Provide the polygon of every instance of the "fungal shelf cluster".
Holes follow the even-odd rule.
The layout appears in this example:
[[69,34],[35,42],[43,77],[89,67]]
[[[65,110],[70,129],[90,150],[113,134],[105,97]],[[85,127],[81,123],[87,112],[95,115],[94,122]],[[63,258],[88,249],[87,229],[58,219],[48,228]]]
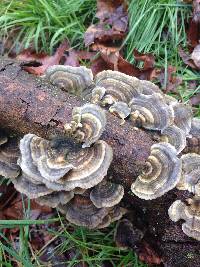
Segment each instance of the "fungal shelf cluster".
[[[0,173],[4,176],[10,177],[16,189],[31,198],[36,199],[39,203],[55,207],[66,215],[67,220],[77,225],[86,226],[90,228],[102,228],[108,226],[112,221],[119,220],[127,211],[119,206],[124,194],[124,189],[122,185],[111,183],[107,174],[108,169],[112,161],[113,155],[112,147],[100,138],[106,126],[106,113],[109,112],[121,118],[121,124],[128,122],[137,128],[142,128],[155,133],[156,141],[152,146],[150,154],[141,173],[132,184],[130,189],[134,195],[145,200],[152,200],[162,196],[172,189],[187,190],[193,194],[193,198],[184,202],[177,200],[170,206],[168,211],[170,219],[175,222],[181,219],[185,221],[182,225],[182,229],[185,234],[200,241],[200,200],[200,160],[199,149],[195,144],[199,143],[200,133],[200,120],[193,117],[192,111],[190,106],[179,102],[173,97],[165,95],[158,87],[149,81],[145,81],[114,71],[102,71],[93,79],[92,72],[84,67],[74,67],[55,65],[46,71],[45,78],[69,93],[81,96],[87,103],[80,107],[75,107],[72,112],[72,120],[64,126],[65,135],[61,137],[56,137],[51,140],[47,140],[30,133],[26,135],[20,140],[19,149],[20,154],[17,163],[15,157],[15,176],[8,173]],[[2,135],[1,141],[2,147],[7,140]],[[4,163],[0,157],[0,164]],[[6,167],[10,164],[9,158]]]

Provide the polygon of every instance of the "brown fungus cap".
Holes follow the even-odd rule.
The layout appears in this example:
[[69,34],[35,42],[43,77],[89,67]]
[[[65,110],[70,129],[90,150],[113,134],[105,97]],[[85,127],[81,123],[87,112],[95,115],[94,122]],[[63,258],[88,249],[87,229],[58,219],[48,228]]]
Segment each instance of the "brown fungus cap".
[[80,107],[75,107],[73,110],[72,115],[72,119],[71,123],[65,125],[66,132],[67,131],[72,132],[72,136],[77,137],[78,140],[83,142],[82,148],[87,147],[88,147],[99,139],[105,128],[106,122],[106,116],[105,112],[102,108],[95,104],[88,104],[88,103]]
[[185,132],[186,135],[188,135],[191,129],[192,117],[192,111],[191,106],[181,103],[172,103],[170,106],[173,108],[174,112],[174,124]]
[[59,65],[55,65],[48,68],[45,74],[46,79],[50,80],[51,83],[55,85],[72,94],[74,94],[80,96],[84,90],[91,86],[93,83],[93,75],[91,70],[87,68],[82,66],[80,67],[75,67]]
[[94,205],[99,208],[104,207],[110,207],[114,206],[120,202],[123,197],[124,193],[124,189],[122,185],[112,183],[105,180],[102,181],[102,182],[95,186],[92,190],[90,194],[90,198]]
[[130,101],[129,105],[131,109],[131,113],[130,117],[134,124],[141,126],[147,129],[154,130],[162,130],[167,127],[173,123],[174,117],[173,109],[169,106],[166,104],[165,100],[161,94],[155,93],[151,95],[147,95],[141,94],[136,97],[135,97]]
[[200,197],[200,155],[193,153],[189,153],[187,154],[186,154],[181,157],[182,165],[182,173],[180,182],[177,184],[177,188],[180,190],[187,190],[195,194],[199,197]]
[[[96,86],[104,87],[107,90],[103,99],[104,104],[111,104],[117,101],[121,101],[126,103],[128,104],[131,99],[139,93],[140,93],[140,87],[139,89],[140,80],[135,77],[124,74],[117,71],[106,70],[101,72],[97,74],[95,78],[95,82]],[[112,99],[112,102],[109,101]],[[95,95],[93,92],[93,96]]]
[[36,201],[41,205],[45,205],[50,207],[55,208],[59,205],[63,205],[69,202],[74,196],[74,192],[72,191],[69,192],[65,191],[62,191],[58,192],[54,192],[48,195],[42,196],[37,198]]
[[167,143],[160,143],[152,145],[151,149],[151,153],[149,157],[146,162],[147,168],[136,180],[131,187],[132,192],[140,198],[147,200],[155,199],[163,195],[167,192],[172,189],[176,186],[180,179],[181,173],[181,161],[177,156],[177,152],[175,148],[171,145]]
[[12,181],[14,185],[15,189],[21,193],[25,194],[27,196],[31,199],[33,199],[47,195],[52,193],[53,191],[49,189],[43,184],[37,184],[33,183],[29,180],[25,174],[23,174],[14,179]]
[[76,225],[83,226],[90,228],[96,228],[103,221],[104,217],[108,215],[109,211],[109,209],[105,208],[98,209],[92,202],[88,197],[78,195],[74,195],[76,196],[69,202],[65,205],[61,205],[58,207],[59,211],[60,211],[66,215],[66,219],[70,222]]
[[17,160],[19,156],[19,152],[18,143],[16,139],[12,138],[11,137],[8,141],[7,137],[3,136],[1,136],[1,138],[0,143],[1,141],[0,148],[0,175],[5,177],[8,178],[15,178],[19,175],[20,171],[20,169],[18,165],[17,164]]
[[73,190],[78,187],[83,189],[87,189],[92,187],[96,185],[101,182],[106,175],[109,167],[112,160],[113,156],[112,148],[104,141],[100,140],[95,143],[94,145],[89,148],[85,148],[81,150],[81,152],[77,155],[76,168],[72,170],[68,173],[62,178],[58,181],[53,183],[49,181],[45,182],[48,188],[58,191],[64,190],[69,191]]
[[186,135],[184,131],[175,125],[171,125],[165,128],[160,132],[162,133],[161,140],[163,142],[167,142],[174,146],[176,149],[178,154],[185,148],[186,144]]
[[182,229],[184,233],[188,236],[200,241],[200,199],[194,198],[193,199],[189,199],[188,202],[189,205],[187,205],[180,200],[176,200],[170,207],[168,211],[169,216],[172,221],[176,222],[182,219],[182,220],[186,221],[182,224]]
[[127,212],[127,210],[121,207],[120,208],[117,204],[117,206],[115,206],[110,210],[108,215],[104,217],[103,221],[99,224],[97,228],[100,229],[106,228],[107,227],[113,222],[120,220],[124,214],[125,215]]

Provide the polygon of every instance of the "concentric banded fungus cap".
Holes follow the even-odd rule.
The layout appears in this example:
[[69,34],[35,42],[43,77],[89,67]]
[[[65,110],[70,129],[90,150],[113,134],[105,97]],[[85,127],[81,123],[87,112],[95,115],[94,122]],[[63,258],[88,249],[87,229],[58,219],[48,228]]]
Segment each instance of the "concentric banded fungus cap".
[[12,180],[13,184],[17,191],[24,194],[30,198],[31,199],[33,199],[53,193],[51,192],[53,191],[49,189],[43,184],[37,184],[33,183],[27,179],[26,175],[24,174],[21,175]]
[[165,128],[160,132],[162,133],[161,140],[163,142],[167,142],[174,146],[176,149],[178,154],[185,148],[186,144],[186,136],[185,132],[176,126],[175,125],[171,125]]
[[176,222],[180,220],[181,219],[185,220],[185,223],[182,224],[182,229],[184,233],[188,236],[200,241],[200,200],[195,198],[189,200],[189,205],[187,205],[181,201],[180,200],[176,200],[170,207],[168,211],[169,216],[172,221]]
[[110,112],[117,115],[117,116],[123,120],[129,116],[131,112],[131,110],[128,105],[124,102],[118,101],[119,102],[115,102],[109,109]]
[[69,191],[73,190],[78,187],[83,189],[87,189],[92,187],[96,185],[101,182],[106,175],[109,167],[112,160],[113,156],[112,148],[104,141],[100,140],[95,143],[92,147],[82,149],[77,157],[76,168],[67,173],[63,178],[56,182],[52,183],[48,181],[45,182],[48,187],[58,191],[63,190]]
[[193,118],[192,120],[190,134],[194,136],[200,136],[200,119],[196,118]]
[[106,70],[101,72],[97,74],[95,78],[95,82],[96,86],[104,87],[106,89],[106,93],[104,99],[106,105],[105,97],[106,99],[109,95],[112,98],[113,102],[107,104],[111,104],[116,101],[120,101],[124,102],[128,104],[132,97],[137,96],[140,92],[139,86],[140,82],[137,78],[121,73],[117,71]]
[[103,87],[99,86],[95,86],[92,91],[91,95],[90,102],[94,104],[99,104],[103,98],[106,93],[106,89]]
[[122,185],[112,183],[105,180],[102,181],[102,182],[95,186],[92,190],[90,194],[90,198],[94,205],[99,208],[104,207],[110,207],[114,206],[120,202],[123,197],[124,193],[124,189]]
[[36,199],[37,202],[41,205],[45,205],[50,207],[55,208],[59,205],[63,205],[69,202],[74,196],[74,195],[73,191],[68,192],[66,191],[63,191],[59,192],[54,192],[48,195],[42,196]]
[[178,182],[177,188],[180,190],[188,190],[188,191],[193,193],[200,197],[200,155],[193,153],[190,153],[186,154],[181,157],[182,165],[182,174],[181,179],[179,184]]
[[45,74],[46,78],[53,84],[58,86],[59,87],[72,94],[78,95],[80,96],[84,90],[93,84],[93,75],[91,70],[86,68],[87,67],[80,66],[82,67],[75,67],[59,65],[55,65],[48,68]]
[[48,180],[52,182],[56,181],[65,175],[68,171],[74,167],[73,163],[74,163],[76,156],[77,149],[76,145],[72,142],[68,141],[67,142],[68,147],[60,150],[51,148],[51,142],[32,134],[27,134],[21,139],[20,144],[20,148],[21,156],[18,162],[22,170],[30,181],[42,183]]
[[192,110],[190,106],[182,103],[172,103],[170,106],[173,108],[174,112],[174,124],[185,132],[187,136],[189,133],[191,128],[192,116]]
[[84,149],[84,147],[88,147],[99,139],[106,126],[106,117],[105,112],[102,108],[97,105],[93,104],[86,104],[82,106],[74,108],[73,110],[72,117],[72,121],[70,124],[66,124],[65,127],[66,131],[71,131],[73,136],[77,137],[78,140],[84,142],[82,146]]
[[177,155],[176,149],[171,145],[167,143],[160,143],[152,145],[151,149],[151,153],[146,163],[147,167],[146,171],[138,177],[131,187],[132,192],[140,198],[147,200],[155,199],[163,195],[167,192],[172,189],[176,186],[180,179],[181,173],[181,162]]
[[156,85],[153,83],[149,81],[144,80],[140,80],[140,83],[141,93],[147,95],[151,95],[155,93],[163,94],[162,90]]
[[130,117],[132,121],[136,124],[138,123],[138,124],[147,129],[156,130],[161,130],[172,124],[173,122],[174,117],[173,110],[170,106],[167,105],[162,95],[157,93],[153,93],[155,94],[149,95],[140,94],[139,96],[135,97],[130,101],[129,105],[131,109],[131,113]]
[[84,196],[76,195],[75,196],[70,202],[69,202],[65,205],[61,205],[57,208],[66,215],[66,219],[70,222],[76,225],[83,226],[90,228],[95,228],[101,223],[104,218],[109,212],[108,208],[103,208],[99,209],[94,205],[90,199]]
[[117,221],[121,219],[123,215],[127,213],[127,210],[121,207],[120,208],[117,204],[117,206],[115,206],[110,210],[108,215],[104,217],[103,221],[99,224],[97,228],[100,229],[108,227],[111,223]]
[[18,165],[17,164],[17,160],[19,156],[19,150],[17,140],[13,138],[11,139],[7,142],[7,138],[2,136],[0,148],[0,175],[9,178],[14,178],[18,176],[20,172],[20,169]]

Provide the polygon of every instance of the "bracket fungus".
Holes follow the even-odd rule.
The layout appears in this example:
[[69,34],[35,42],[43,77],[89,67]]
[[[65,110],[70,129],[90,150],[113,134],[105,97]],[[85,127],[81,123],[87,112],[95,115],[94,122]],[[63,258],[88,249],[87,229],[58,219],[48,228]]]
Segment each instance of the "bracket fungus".
[[60,150],[54,147],[52,148],[51,142],[32,134],[26,134],[20,142],[20,148],[21,156],[18,162],[26,178],[31,182],[35,184],[39,184],[44,183],[50,190],[60,191],[64,190],[69,191],[79,187],[85,189],[92,187],[101,182],[106,174],[112,160],[112,149],[105,141],[97,141],[91,148],[77,148],[77,145],[67,139],[65,145]]
[[89,228],[92,229],[96,228],[99,229],[107,227],[110,223],[120,219],[127,211],[127,210],[118,206],[111,207],[105,207],[97,208],[91,200],[87,195],[75,195],[73,199],[65,205],[59,205],[58,207],[59,211],[65,214],[68,221],[72,223],[80,226],[84,226]]
[[177,188],[180,190],[187,190],[192,193],[199,197],[200,197],[200,155],[193,153],[189,153],[187,154],[186,154],[181,157],[182,165],[182,174],[180,182],[177,184]]
[[137,127],[137,124],[147,129],[154,130],[162,130],[173,123],[174,117],[173,109],[169,106],[166,104],[165,100],[161,94],[155,93],[151,95],[147,95],[141,94],[136,97],[132,98],[132,99],[129,104],[131,111],[130,118]]
[[131,111],[130,107],[124,102],[118,101],[119,102],[115,102],[109,109],[110,112],[117,115],[118,117],[122,119],[122,123],[126,122],[125,121],[125,117],[126,118],[130,115]]
[[177,156],[177,152],[175,148],[171,145],[167,143],[160,143],[154,144],[151,148],[151,152],[149,157],[147,160],[146,165],[147,169],[141,175],[137,177],[136,181],[132,184],[131,189],[134,194],[140,198],[148,200],[155,199],[163,195],[167,192],[172,189],[176,186],[180,179],[181,173],[181,161]]
[[111,207],[119,203],[121,200],[124,194],[124,189],[122,185],[117,184],[109,182],[105,180],[102,181],[102,182],[95,186],[92,190],[90,194],[90,198],[94,205],[99,208],[104,207]]
[[185,148],[186,144],[186,135],[184,131],[178,127],[174,125],[171,125],[165,128],[160,132],[162,133],[161,140],[163,142],[167,142],[174,146],[176,149],[178,154]]
[[183,103],[175,103],[175,102],[170,105],[173,109],[174,113],[174,124],[181,129],[188,135],[191,129],[192,117],[192,111],[191,106],[187,105]]
[[172,221],[176,222],[182,219],[182,220],[186,221],[182,224],[182,229],[184,233],[188,236],[200,241],[200,199],[196,198],[192,198],[194,199],[188,199],[188,205],[187,205],[180,200],[176,200],[170,207],[168,211],[169,216]]
[[67,134],[68,133],[70,134],[79,141],[84,143],[83,144],[82,146],[83,148],[87,147],[91,147],[89,146],[99,139],[105,128],[106,124],[106,117],[105,112],[102,108],[97,105],[93,104],[86,104],[82,106],[74,108],[72,114],[72,121],[64,126]]
[[74,196],[74,192],[72,191],[62,191],[58,192],[53,192],[50,194],[43,196],[37,198],[36,201],[41,205],[45,205],[50,207],[55,208],[60,205],[63,205],[69,202]]
[[19,154],[18,144],[16,139],[14,138],[9,138],[9,139],[2,133],[1,132],[0,141],[0,175],[5,177],[8,178],[15,178],[19,175],[20,171],[20,169],[18,165],[17,166],[17,161]]
[[[124,102],[128,104],[133,97],[138,95],[140,91],[139,86],[140,80],[135,77],[124,74],[117,71],[106,70],[101,72],[97,74],[95,78],[95,82],[96,86],[105,88],[105,92],[103,97],[101,97],[101,101],[103,102],[103,105],[110,104],[110,105],[118,101],[120,101]],[[93,89],[95,90],[92,94],[93,98],[96,96],[100,95],[99,90]],[[96,91],[97,95],[95,93]]]
[[75,197],[69,202],[65,205],[62,205],[58,206],[59,211],[65,214],[67,220],[72,223],[80,226],[84,226],[92,229],[93,228],[97,228],[98,226],[108,214],[109,213],[109,209],[105,208],[98,209],[87,196],[75,195]]
[[45,77],[47,79],[53,84],[56,85],[69,93],[80,96],[83,92],[85,90],[91,86],[93,85],[93,75],[91,70],[83,66],[79,67],[75,67],[59,65],[53,65],[46,70]]

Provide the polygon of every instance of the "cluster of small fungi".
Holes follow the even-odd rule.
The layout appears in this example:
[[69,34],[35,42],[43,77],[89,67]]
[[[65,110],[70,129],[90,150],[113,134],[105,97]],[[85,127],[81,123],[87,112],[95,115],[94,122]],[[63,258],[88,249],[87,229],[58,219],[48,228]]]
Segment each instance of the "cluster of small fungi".
[[[151,152],[141,173],[130,187],[133,194],[142,199],[151,200],[160,197],[172,189],[187,190],[193,194],[193,198],[189,199],[184,202],[177,200],[171,205],[168,212],[171,220],[175,222],[181,219],[185,221],[182,225],[182,229],[185,234],[200,241],[200,157],[199,153],[200,119],[193,118],[191,106],[178,102],[174,97],[166,95],[153,83],[135,78],[116,71],[107,70],[97,74],[94,80],[91,71],[84,67],[75,67],[55,65],[46,70],[45,78],[69,93],[81,96],[89,103],[73,109],[71,122],[65,124],[65,137],[56,137],[51,140],[46,140],[33,134],[27,134],[21,139],[19,147],[20,153],[16,167],[12,166],[12,159],[8,158],[7,162],[0,162],[2,164],[11,166],[11,170],[5,176],[11,177],[14,185],[17,190],[43,204],[55,207],[66,215],[67,220],[77,225],[86,226],[90,228],[102,228],[107,226],[113,221],[120,219],[126,210],[119,206],[125,192],[123,186],[109,181],[107,174],[113,155],[112,148],[104,141],[99,139],[106,126],[106,110],[121,118],[121,125],[127,121],[137,128],[142,128],[154,132],[155,142],[151,148]],[[8,141],[2,137],[1,144]]]

